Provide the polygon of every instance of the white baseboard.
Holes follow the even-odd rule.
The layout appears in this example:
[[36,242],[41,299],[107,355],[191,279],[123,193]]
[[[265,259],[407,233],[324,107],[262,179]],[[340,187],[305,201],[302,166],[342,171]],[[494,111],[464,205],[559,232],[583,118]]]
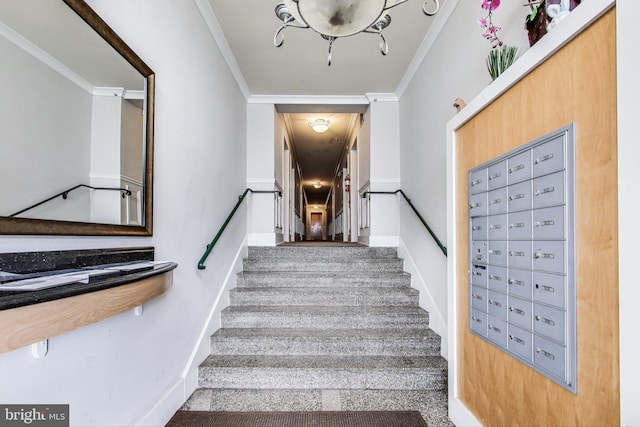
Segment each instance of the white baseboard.
[[135,425],[140,426],[164,426],[187,399],[198,388],[198,367],[210,353],[210,336],[221,327],[221,311],[228,306],[228,291],[236,285],[235,275],[242,270],[242,261],[246,254],[248,237],[245,238],[236,252],[233,262],[228,270],[223,283],[212,305],[211,309],[180,378],[170,389],[165,392],[159,400]]
[[473,414],[460,400],[453,396],[453,394],[450,390],[448,400],[448,414],[450,419],[455,426],[464,427],[481,427],[481,424],[476,418]]
[[420,307],[429,312],[429,327],[441,337],[441,355],[448,360],[448,326],[429,289],[413,258],[408,250],[404,241],[400,238],[398,248],[398,256],[404,260],[404,270],[411,275],[411,285],[420,292]]
[[181,378],[164,393],[156,404],[142,417],[132,425],[143,427],[154,427],[166,425],[176,411],[181,407],[184,402],[185,397],[184,386],[184,380]]

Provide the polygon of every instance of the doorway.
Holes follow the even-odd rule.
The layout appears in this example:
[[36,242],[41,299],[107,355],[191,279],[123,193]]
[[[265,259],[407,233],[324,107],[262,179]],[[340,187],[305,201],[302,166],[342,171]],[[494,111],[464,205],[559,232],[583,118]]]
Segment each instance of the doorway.
[[310,215],[310,240],[323,240],[323,230],[322,212],[312,212]]

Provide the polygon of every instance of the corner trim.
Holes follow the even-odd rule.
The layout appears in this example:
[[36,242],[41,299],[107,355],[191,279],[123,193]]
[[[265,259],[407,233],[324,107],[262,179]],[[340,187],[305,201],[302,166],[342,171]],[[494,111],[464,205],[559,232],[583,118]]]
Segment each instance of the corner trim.
[[244,77],[220,26],[218,21],[208,1],[206,0],[195,0],[195,3],[211,35],[221,52],[229,69],[233,75],[239,88],[244,96],[245,100],[249,100],[251,93]]

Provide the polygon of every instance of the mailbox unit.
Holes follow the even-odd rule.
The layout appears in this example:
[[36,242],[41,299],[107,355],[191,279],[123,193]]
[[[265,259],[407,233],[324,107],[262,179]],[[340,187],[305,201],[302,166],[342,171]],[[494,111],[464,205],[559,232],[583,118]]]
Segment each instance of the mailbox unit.
[[574,125],[572,124],[546,135],[470,170],[468,176],[469,242],[469,320],[471,332],[514,357],[576,394],[576,324],[574,215]]

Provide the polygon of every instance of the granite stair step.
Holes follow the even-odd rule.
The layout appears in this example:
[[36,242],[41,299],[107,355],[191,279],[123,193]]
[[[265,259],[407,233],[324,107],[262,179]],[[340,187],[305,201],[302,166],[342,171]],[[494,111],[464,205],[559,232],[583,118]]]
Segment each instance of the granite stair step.
[[210,355],[199,367],[199,386],[204,388],[305,389],[334,389],[443,390],[447,384],[447,361],[440,356],[265,356],[240,355]]
[[405,287],[410,287],[411,281],[411,277],[409,273],[387,272],[361,272],[357,273],[345,272],[326,272],[320,275],[315,272],[272,272],[268,271],[260,272],[245,272],[237,273],[236,286],[241,288],[248,287],[348,287],[390,287],[394,288]]
[[305,356],[344,355],[368,355],[413,356],[440,355],[440,337],[429,329],[321,329],[313,330],[297,328],[221,328],[211,338],[211,355],[301,355]]
[[403,272],[403,260],[396,258],[381,258],[377,259],[369,258],[354,258],[332,259],[327,260],[317,257],[282,258],[272,257],[267,257],[263,258],[245,258],[243,261],[243,271],[302,271],[323,273],[326,272],[338,272],[342,271],[355,272]]
[[396,248],[386,247],[346,246],[324,246],[320,247],[306,246],[292,246],[258,247],[252,246],[248,248],[248,256],[251,258],[271,258],[282,257],[290,259],[321,257],[325,259],[364,258],[397,258],[397,252]]
[[229,291],[230,305],[266,306],[283,305],[338,306],[417,306],[419,301],[419,292],[411,288],[304,288],[236,288]]
[[222,311],[222,328],[309,328],[314,329],[320,327],[335,329],[362,328],[414,328],[419,327],[428,328],[429,320],[428,312],[419,307],[383,306],[344,307],[336,306],[332,307],[316,306],[229,306]]

